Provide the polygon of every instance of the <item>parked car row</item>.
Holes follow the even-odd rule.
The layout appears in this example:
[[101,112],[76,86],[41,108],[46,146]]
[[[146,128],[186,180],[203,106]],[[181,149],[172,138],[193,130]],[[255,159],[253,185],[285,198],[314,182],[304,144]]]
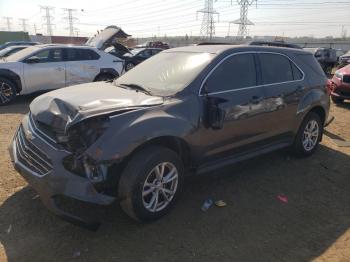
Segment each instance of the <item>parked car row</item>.
[[[185,176],[189,174],[200,174],[275,150],[288,147],[299,156],[309,156],[313,154],[322,138],[324,126],[328,124],[329,98],[326,87],[327,79],[316,59],[311,53],[298,49],[260,46],[201,45],[166,50],[148,59],[112,82],[98,82],[72,86],[40,95],[30,105],[30,112],[25,116],[16,133],[10,146],[10,154],[16,169],[38,193],[46,207],[63,218],[91,227],[96,225],[96,221],[67,210],[58,204],[60,197],[70,200],[103,205],[108,205],[118,200],[126,214],[139,221],[153,221],[168,213],[174,205],[184,186]],[[38,50],[23,57],[16,62],[14,68],[22,66],[30,70],[43,63],[37,61],[63,59],[62,64],[56,68],[68,68],[74,50],[89,51],[88,58],[112,56],[102,51],[87,47],[66,47],[48,46],[35,48],[47,50],[48,55],[38,57]],[[35,86],[47,74],[37,72],[36,78],[30,79]],[[80,81],[82,72],[79,63],[77,77]],[[91,67],[90,60],[86,60],[87,68]],[[65,75],[70,78],[74,72]]]

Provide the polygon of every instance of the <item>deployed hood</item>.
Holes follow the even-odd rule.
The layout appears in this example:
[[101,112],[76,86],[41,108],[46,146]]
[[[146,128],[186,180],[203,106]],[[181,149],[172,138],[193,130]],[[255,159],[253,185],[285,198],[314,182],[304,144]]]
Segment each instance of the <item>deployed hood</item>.
[[126,34],[122,29],[116,26],[109,26],[100,32],[95,36],[89,39],[86,43],[86,45],[98,48],[98,49],[103,50],[109,46],[113,45],[118,45],[118,47],[123,46],[121,47],[127,48],[122,45],[117,43],[115,39],[118,38],[126,38],[130,36],[131,35]]
[[101,82],[92,83],[73,86],[61,89],[44,94],[36,98],[30,105],[31,114],[35,121],[51,127],[62,134],[67,131],[69,127],[89,117],[113,113],[124,112],[141,108],[163,104],[163,98],[148,95],[144,93],[133,90],[124,89],[116,86],[113,83]]

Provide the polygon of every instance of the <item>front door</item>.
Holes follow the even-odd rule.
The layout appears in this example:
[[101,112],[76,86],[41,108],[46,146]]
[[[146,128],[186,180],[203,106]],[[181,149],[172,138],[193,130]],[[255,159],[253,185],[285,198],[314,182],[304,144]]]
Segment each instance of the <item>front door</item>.
[[263,103],[264,99],[264,94],[262,88],[258,86],[258,76],[256,68],[257,59],[254,53],[246,53],[240,54],[238,53],[230,56],[223,61],[213,72],[205,82],[201,92],[201,99],[203,99],[203,104],[206,105],[208,100],[216,101],[219,108],[223,111],[225,115],[222,128],[215,130],[210,127],[202,128],[200,137],[201,151],[205,154],[201,158],[205,161],[212,160],[226,156],[236,151],[240,148],[251,145],[265,138],[269,128],[264,121],[265,108]]
[[65,64],[62,58],[62,49],[58,48],[53,48],[49,49],[45,49],[37,52],[30,57],[31,58],[35,57],[39,59],[34,63],[28,63],[29,59],[23,60],[23,72],[25,85],[26,89],[26,93],[30,93],[38,91],[45,90],[61,88],[65,86]]

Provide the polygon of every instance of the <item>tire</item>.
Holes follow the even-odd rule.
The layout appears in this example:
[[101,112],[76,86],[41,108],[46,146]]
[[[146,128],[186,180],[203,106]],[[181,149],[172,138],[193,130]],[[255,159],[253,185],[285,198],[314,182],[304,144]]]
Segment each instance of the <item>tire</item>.
[[125,69],[127,71],[128,71],[135,67],[136,66],[132,63],[130,62],[126,64]]
[[100,74],[95,78],[95,82],[102,81],[109,81],[114,79],[115,77],[116,79],[116,76],[109,74]]
[[[121,176],[118,187],[118,195],[121,200],[120,204],[125,213],[132,218],[138,221],[145,222],[149,222],[157,220],[169,212],[174,205],[182,189],[184,176],[184,169],[183,164],[178,155],[173,151],[167,148],[159,146],[148,146],[135,154],[128,162]],[[155,169],[162,164],[164,165],[164,175],[163,180],[168,175],[171,180],[167,183],[156,182],[157,178]],[[171,174],[171,170],[178,173],[176,178],[176,173]],[[172,196],[169,192],[173,192]]]
[[344,102],[344,99],[339,98],[332,96],[331,98],[333,102],[333,103],[338,104],[340,104]]
[[[323,133],[323,125],[319,115],[315,112],[311,112],[306,115],[299,129],[292,146],[292,152],[297,156],[302,157],[306,157],[312,155],[316,150],[322,137]],[[307,140],[311,140],[311,142],[307,142]],[[317,135],[315,134],[317,130]]]
[[15,98],[17,93],[15,84],[11,81],[5,78],[0,77],[0,106],[3,105],[5,105],[11,103]]

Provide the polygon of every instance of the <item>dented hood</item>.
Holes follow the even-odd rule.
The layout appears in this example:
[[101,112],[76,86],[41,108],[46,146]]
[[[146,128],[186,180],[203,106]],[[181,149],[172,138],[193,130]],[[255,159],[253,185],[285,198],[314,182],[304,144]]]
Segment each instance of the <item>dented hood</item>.
[[116,86],[112,83],[102,82],[96,82],[92,83],[73,86],[61,89],[44,94],[36,98],[30,105],[31,116],[38,122],[51,127],[57,131],[64,133],[71,126],[89,117],[106,114],[116,114],[141,108],[163,104],[163,97],[150,96],[144,93],[133,90],[124,89]]

